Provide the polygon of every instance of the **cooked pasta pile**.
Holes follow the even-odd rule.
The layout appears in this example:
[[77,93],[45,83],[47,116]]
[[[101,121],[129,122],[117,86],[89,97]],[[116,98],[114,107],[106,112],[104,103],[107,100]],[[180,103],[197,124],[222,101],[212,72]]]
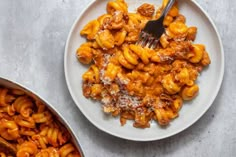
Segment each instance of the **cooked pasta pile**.
[[[17,153],[16,157],[81,157],[78,151],[71,142],[71,137],[68,131],[59,122],[46,107],[43,103],[30,97],[23,92],[19,90],[15,89],[11,89],[0,87],[0,136],[16,147]],[[0,157],[6,156],[7,155],[0,151]]]
[[82,75],[83,83],[83,93],[86,98],[91,98],[102,102],[102,107],[104,112],[116,116],[120,115],[120,121],[123,126],[127,120],[134,120],[133,127],[145,128],[150,127],[150,121],[155,120],[161,125],[167,125],[170,121],[178,116],[178,113],[182,106],[183,100],[191,100],[198,94],[199,88],[196,82],[198,76],[204,67],[210,64],[210,58],[203,44],[196,44],[192,42],[196,39],[197,27],[185,25],[186,19],[184,15],[180,14],[177,3],[175,3],[164,20],[165,32],[161,37],[156,49],[150,49],[136,44],[141,30],[145,25],[148,20],[157,19],[160,15],[168,0],[164,0],[162,6],[155,11],[154,5],[145,3],[138,7],[136,12],[132,13],[128,12],[128,8],[127,3],[123,0],[116,0],[107,2],[107,13],[91,21],[81,30],[80,34],[88,39],[76,51],[77,58],[81,63],[89,65],[89,69]]

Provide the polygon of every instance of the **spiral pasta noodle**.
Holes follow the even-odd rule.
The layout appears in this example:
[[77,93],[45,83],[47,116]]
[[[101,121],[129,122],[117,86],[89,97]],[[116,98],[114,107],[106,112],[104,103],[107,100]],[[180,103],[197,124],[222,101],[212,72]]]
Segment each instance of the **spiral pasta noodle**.
[[[3,107],[8,105],[8,104],[11,100],[11,98],[8,94],[7,96],[8,90],[9,89],[3,89],[5,88],[1,89],[0,87],[0,106],[4,106]],[[14,100],[14,97],[13,98]]]
[[[75,146],[72,144],[70,135],[68,131],[59,123],[53,115],[47,108],[44,103],[27,95],[20,90],[16,89],[9,89],[4,87],[0,87],[0,137],[6,140],[10,143],[16,148],[16,156],[19,157],[71,157],[80,157],[79,153]],[[7,155],[0,152],[0,157],[6,157]]]
[[4,138],[8,140],[12,140],[16,139],[20,136],[19,133],[19,128],[15,122],[15,121],[5,119],[1,119],[0,122],[0,135]]
[[[141,30],[143,29],[147,21],[159,18],[168,1],[169,0],[163,0],[162,5],[155,11],[154,5],[145,3],[138,7],[135,13],[128,12],[128,6],[124,0],[112,0],[107,3],[106,13],[91,21],[82,29],[81,34],[88,40],[77,49],[76,54],[79,61],[83,64],[89,64],[89,69],[82,75],[83,85],[83,93],[85,97],[101,101],[104,113],[109,113],[114,116],[120,116],[121,125],[125,124],[127,120],[134,120],[133,127],[145,128],[150,127],[150,121],[155,120],[161,125],[167,125],[178,116],[184,101],[192,100],[198,95],[199,87],[196,81],[201,71],[212,62],[204,44],[194,43],[197,33],[197,27],[187,25],[185,16],[180,13],[177,1],[173,6],[165,17],[164,22],[165,32],[161,37],[155,49],[150,49],[136,44]],[[91,29],[86,33],[82,33],[89,28]]]
[[110,15],[111,14],[116,11],[127,12],[128,11],[128,7],[124,0],[115,0],[117,1],[112,1],[108,2],[107,7],[107,11]]
[[34,156],[36,155],[38,150],[36,144],[34,142],[28,141],[23,143],[19,146],[19,150],[17,152],[17,156],[21,157],[25,157]]
[[49,148],[48,148],[40,150],[40,152],[36,154],[36,157],[60,157],[60,155],[57,149],[56,149],[52,147],[51,147]]
[[29,117],[29,116],[32,112],[32,108],[33,104],[31,100],[26,96],[21,96],[19,97],[15,100],[13,104],[12,104],[16,111],[16,112],[20,113],[23,117]]

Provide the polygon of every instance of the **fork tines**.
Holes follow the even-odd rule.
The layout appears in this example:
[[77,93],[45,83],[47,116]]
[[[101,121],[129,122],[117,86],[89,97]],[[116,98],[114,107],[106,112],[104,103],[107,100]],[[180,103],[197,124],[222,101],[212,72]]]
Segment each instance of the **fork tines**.
[[150,34],[142,30],[139,37],[138,41],[135,43],[142,46],[142,47],[146,47],[154,49],[157,47],[157,44],[159,40],[154,37]]

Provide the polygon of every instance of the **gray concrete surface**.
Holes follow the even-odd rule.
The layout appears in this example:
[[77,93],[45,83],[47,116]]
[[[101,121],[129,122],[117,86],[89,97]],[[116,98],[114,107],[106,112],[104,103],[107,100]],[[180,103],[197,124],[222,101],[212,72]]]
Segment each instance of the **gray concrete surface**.
[[117,138],[107,134],[99,130],[90,123],[81,113],[72,100],[67,88],[64,76],[63,63],[64,48],[68,33],[73,22],[81,11],[90,0],[0,0],[0,76],[16,81],[28,87],[56,106],[59,112],[68,120],[75,130],[87,157],[118,157],[122,156],[133,157],[199,157],[232,157],[236,156],[236,63],[236,22],[235,18],[236,10],[236,1],[208,0],[198,0],[199,4],[209,13],[216,25],[221,35],[224,47],[226,64],[225,67],[225,75],[222,87],[213,105],[208,111],[199,121],[189,128],[181,133],[170,138],[159,141],[151,142],[133,142]]

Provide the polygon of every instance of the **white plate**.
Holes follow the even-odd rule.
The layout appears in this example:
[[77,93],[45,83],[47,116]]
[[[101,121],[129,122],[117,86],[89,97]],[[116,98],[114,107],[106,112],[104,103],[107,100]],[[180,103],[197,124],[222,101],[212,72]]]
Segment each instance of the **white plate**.
[[[191,26],[192,25],[198,27],[198,33],[195,43],[201,43],[205,44],[210,56],[212,62],[209,67],[203,71],[198,79],[198,83],[200,87],[200,93],[192,102],[185,102],[180,112],[180,116],[171,122],[169,126],[165,128],[161,128],[156,122],[152,122],[150,128],[144,129],[137,129],[132,126],[132,122],[128,122],[125,126],[121,126],[118,118],[110,117],[103,113],[100,103],[89,100],[84,97],[82,91],[82,74],[87,70],[87,66],[82,66],[77,60],[75,55],[76,49],[86,40],[80,36],[80,32],[84,25],[91,20],[106,12],[105,11],[107,0],[94,0],[77,19],[72,27],[68,37],[65,50],[64,63],[66,81],[71,95],[74,101],[83,114],[87,117],[87,119],[97,127],[105,132],[121,138],[138,141],[149,141],[162,139],[176,134],[187,128],[195,122],[206,112],[213,102],[220,88],[222,82],[224,71],[224,54],[222,44],[218,33],[215,26],[212,21],[203,9],[194,1],[178,0],[179,4],[180,12],[186,16],[187,20],[187,25]],[[144,2],[155,4],[161,3],[161,0],[126,0],[129,6],[129,10],[132,11]]]

